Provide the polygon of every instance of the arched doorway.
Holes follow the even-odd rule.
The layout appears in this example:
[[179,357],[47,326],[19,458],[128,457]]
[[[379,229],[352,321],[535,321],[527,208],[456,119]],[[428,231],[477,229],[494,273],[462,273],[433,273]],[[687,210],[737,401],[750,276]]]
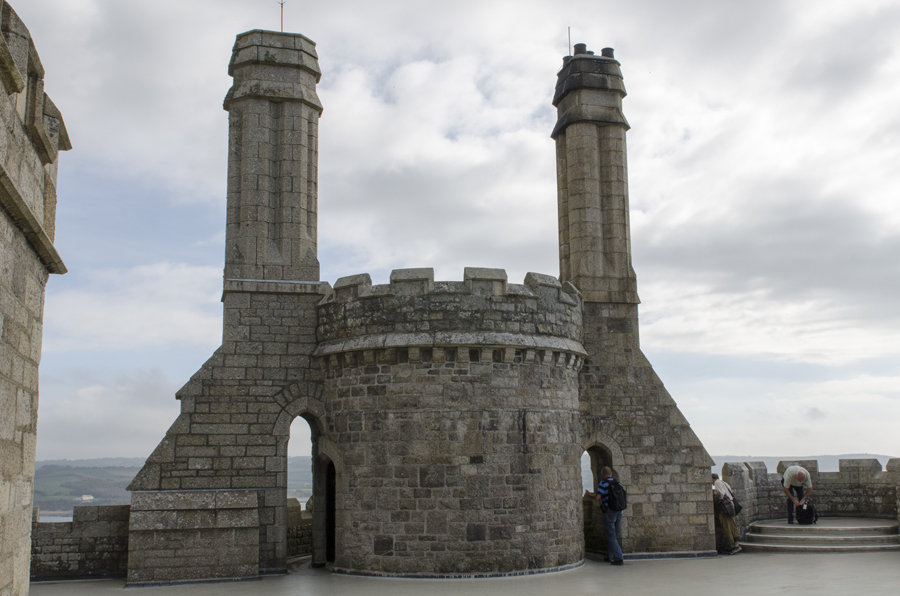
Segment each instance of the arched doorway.
[[337,469],[332,459],[323,453],[322,435],[319,420],[309,413],[302,413],[295,418],[290,426],[290,437],[287,453],[286,510],[287,559],[306,556],[312,556],[312,566],[321,567],[334,562],[336,549],[336,503]]
[[[585,497],[583,500],[585,551],[587,555],[605,556],[607,552],[607,543],[600,501]],[[616,469],[611,450],[603,444],[595,444],[587,449],[582,456],[582,463],[584,483],[591,482],[590,487],[584,487],[592,492],[596,492],[600,477],[600,473],[603,468],[609,466],[613,471],[613,477],[619,479]],[[590,475],[584,469],[589,462]]]
[[287,450],[286,475],[286,558],[289,560],[312,555],[312,528],[313,488],[314,482],[312,461],[312,439],[315,422],[308,420],[303,415],[295,417],[291,424]]

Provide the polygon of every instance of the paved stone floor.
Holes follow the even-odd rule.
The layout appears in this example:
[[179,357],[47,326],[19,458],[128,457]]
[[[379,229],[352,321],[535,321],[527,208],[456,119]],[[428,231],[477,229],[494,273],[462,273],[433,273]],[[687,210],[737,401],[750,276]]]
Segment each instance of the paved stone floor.
[[[185,585],[160,588],[137,588],[128,591],[135,596],[282,596],[447,596],[463,594],[471,596],[570,596],[610,594],[681,596],[685,595],[748,596],[775,594],[812,594],[816,596],[889,595],[896,596],[900,591],[900,555],[895,553],[801,554],[742,554],[706,559],[627,561],[621,568],[590,560],[580,568],[565,572],[512,578],[456,580],[425,580],[370,578],[331,574],[325,570],[314,570],[301,563],[288,575],[267,577],[258,581]],[[76,582],[38,583],[31,586],[31,596],[100,596],[121,593],[123,579]]]

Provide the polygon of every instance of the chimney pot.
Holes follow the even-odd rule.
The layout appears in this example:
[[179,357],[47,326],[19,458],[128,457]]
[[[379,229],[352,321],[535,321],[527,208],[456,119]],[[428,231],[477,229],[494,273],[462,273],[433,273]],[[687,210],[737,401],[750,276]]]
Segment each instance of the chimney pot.
[[578,43],[574,45],[574,53],[575,55],[579,55],[586,54],[587,52],[586,44],[584,43]]
[[610,58],[614,58],[614,49],[609,47],[601,49],[601,55],[604,57]]

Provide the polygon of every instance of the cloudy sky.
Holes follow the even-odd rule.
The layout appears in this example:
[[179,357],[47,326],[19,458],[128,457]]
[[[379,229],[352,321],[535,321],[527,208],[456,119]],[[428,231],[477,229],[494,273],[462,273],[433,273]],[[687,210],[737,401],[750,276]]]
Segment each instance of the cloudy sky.
[[[394,267],[433,266],[438,279],[460,280],[465,266],[503,267],[518,284],[528,270],[558,275],[552,92],[571,26],[573,43],[614,47],[625,76],[634,265],[638,275],[644,350],[710,453],[785,456],[867,452],[900,456],[900,200],[900,53],[900,5],[894,1],[657,1],[306,2],[287,0],[283,25],[316,40],[323,74],[318,90],[325,109],[320,125],[319,255],[324,281],[366,271],[383,284]],[[231,83],[226,70],[235,34],[255,28],[279,29],[279,7],[275,0],[18,0],[12,4],[29,27],[46,71],[46,90],[64,115],[74,148],[60,159],[57,247],[70,271],[47,284],[37,459],[148,455],[179,412],[174,393],[220,344],[227,124],[221,102]]]

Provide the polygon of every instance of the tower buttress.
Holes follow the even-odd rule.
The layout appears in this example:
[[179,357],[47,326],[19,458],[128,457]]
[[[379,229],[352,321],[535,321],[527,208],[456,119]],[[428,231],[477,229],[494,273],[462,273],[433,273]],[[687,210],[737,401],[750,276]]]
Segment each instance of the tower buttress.
[[318,121],[323,109],[315,90],[321,75],[314,42],[302,35],[255,30],[237,36],[228,72],[235,80],[224,101],[224,107],[229,113],[229,139],[225,279],[319,281],[319,266],[317,255],[317,181]]
[[612,48],[605,48],[600,56],[587,51],[585,44],[575,44],[575,56],[566,56],[559,72],[553,103],[558,111],[557,123],[551,135],[556,141],[559,220],[560,262],[560,281],[573,283],[582,293],[586,302],[639,303],[631,255],[625,132],[630,128],[622,112],[622,99],[626,94],[619,62],[614,59]]

